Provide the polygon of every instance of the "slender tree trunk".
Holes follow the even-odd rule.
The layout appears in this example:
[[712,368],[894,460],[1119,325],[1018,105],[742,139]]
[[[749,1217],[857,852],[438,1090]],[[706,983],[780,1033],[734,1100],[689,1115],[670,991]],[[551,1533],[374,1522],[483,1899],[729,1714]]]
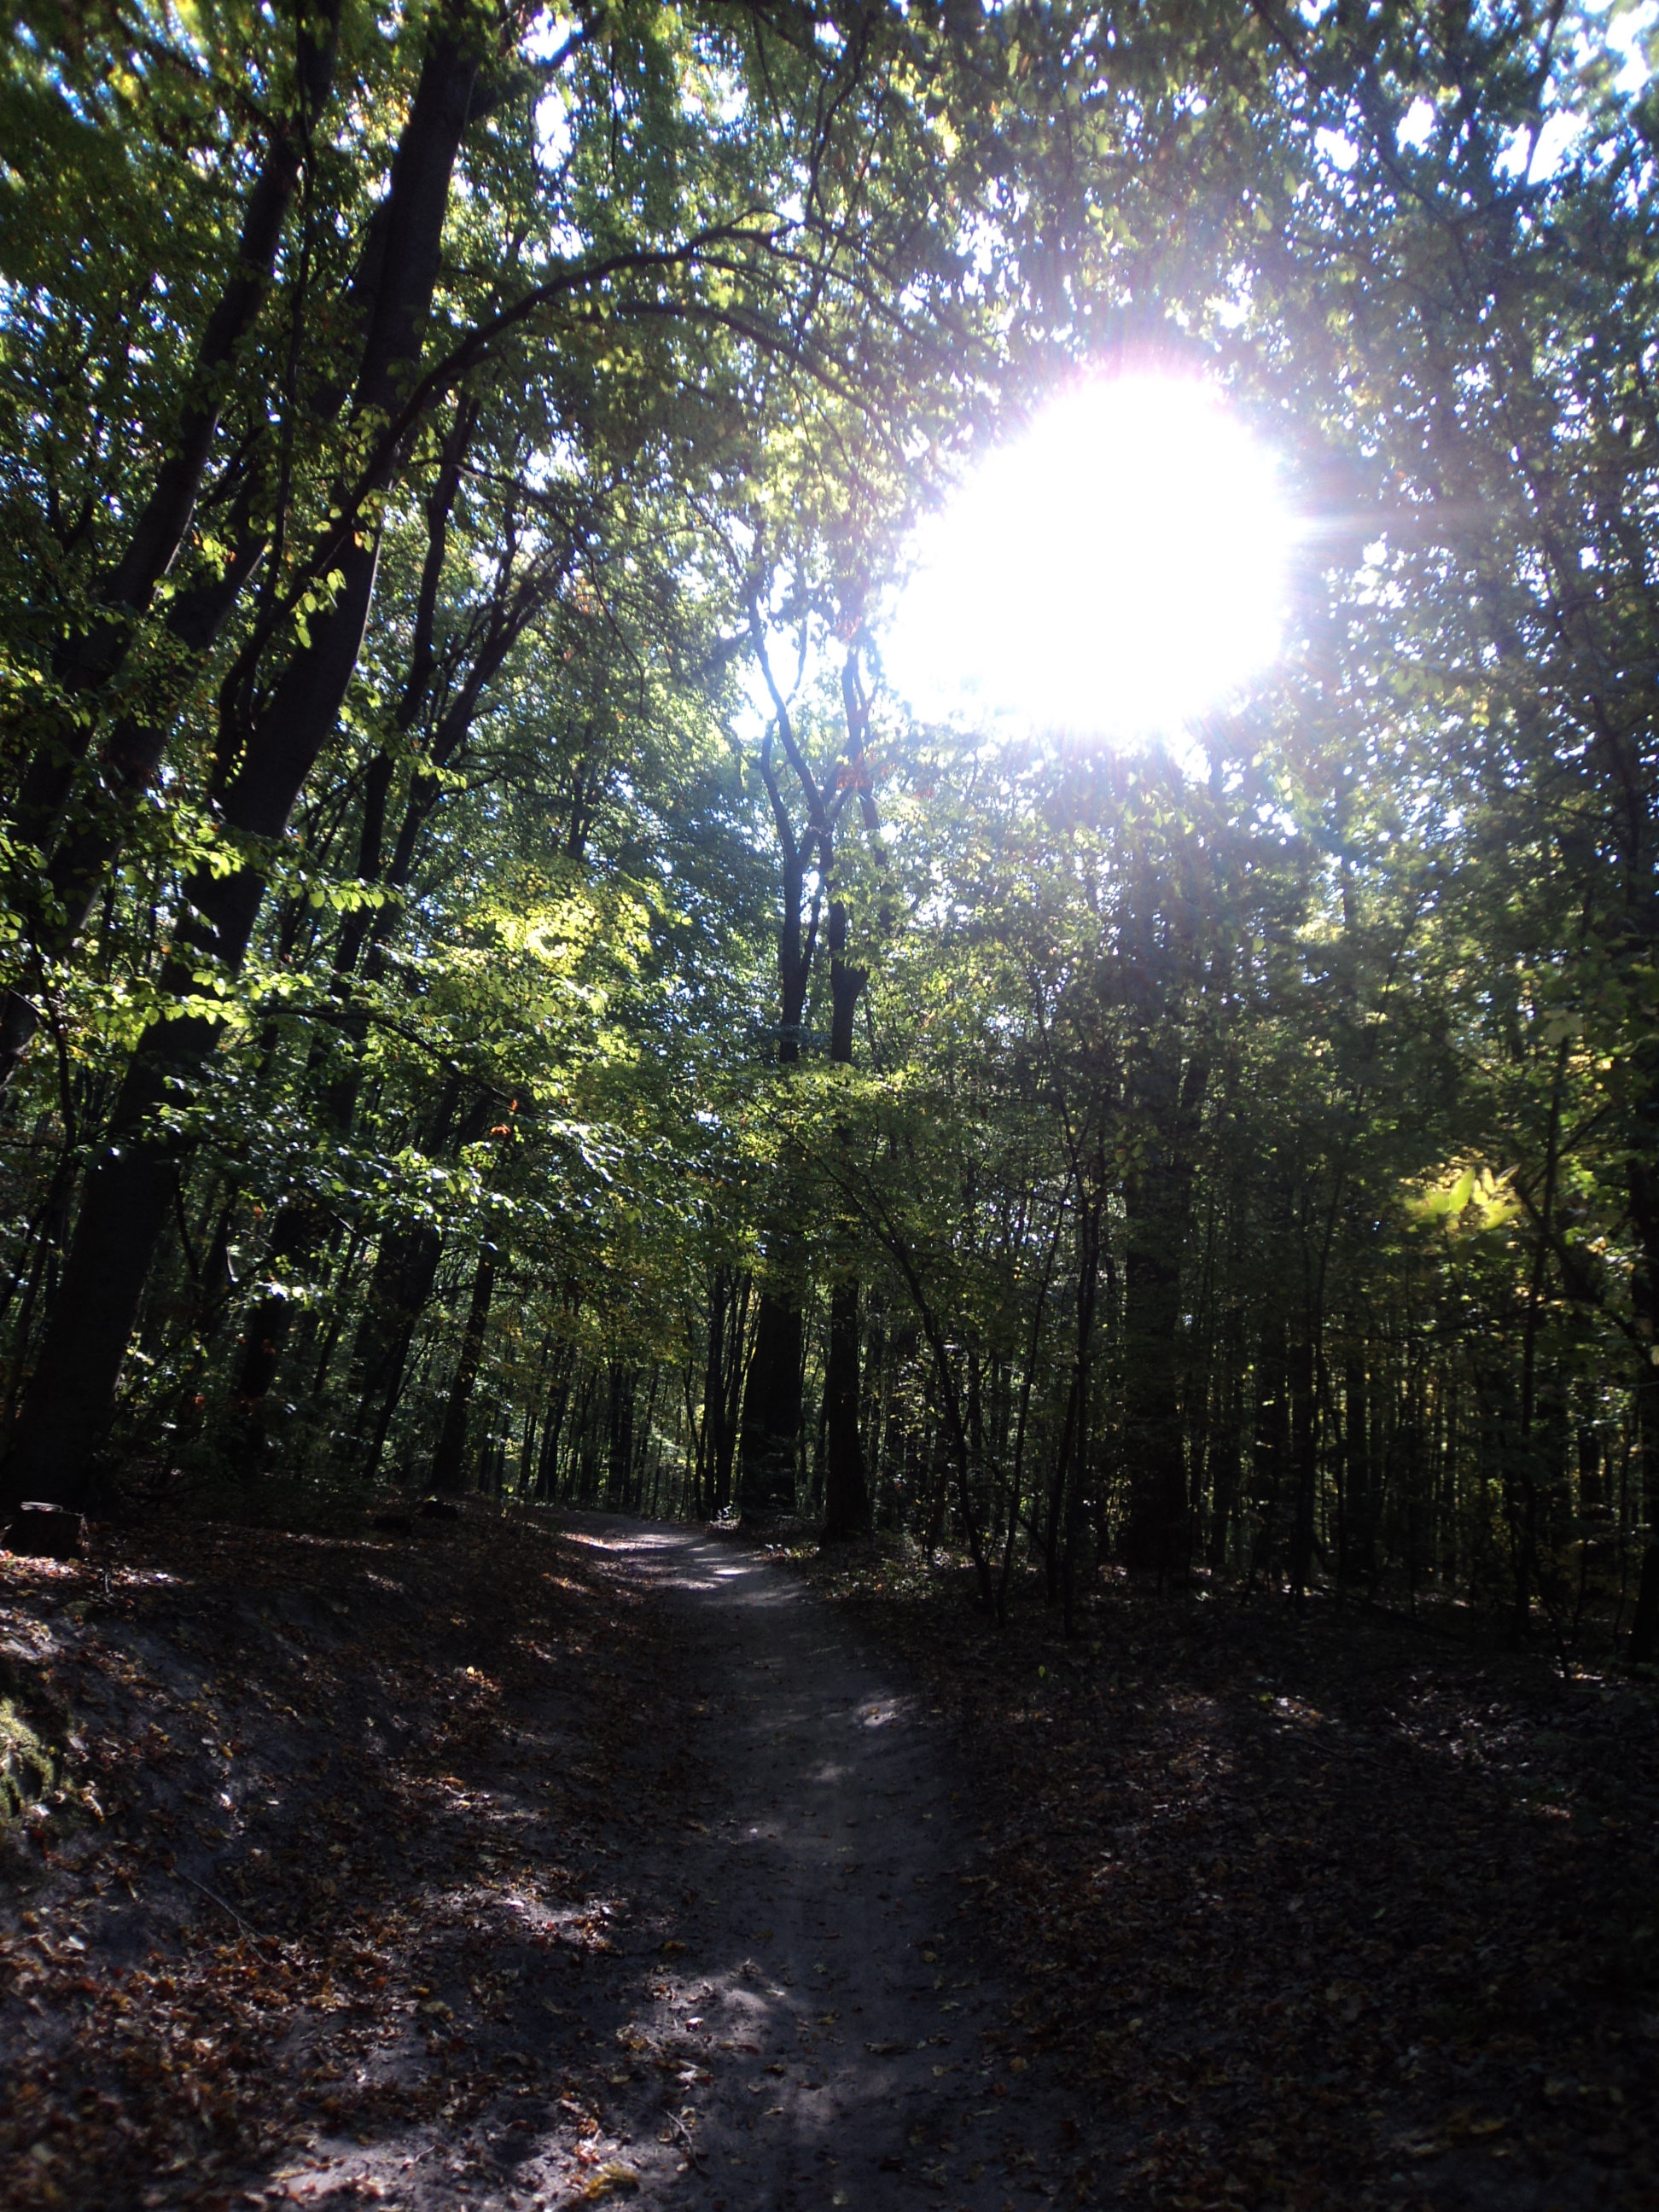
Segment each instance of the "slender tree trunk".
[[[771,1237],[770,1276],[763,1287],[744,1395],[738,1503],[745,1518],[793,1510],[795,1502],[796,1462],[802,1415],[800,1380],[805,1342],[799,1292],[794,1282],[794,1238],[789,1227],[779,1227]],[[805,878],[823,834],[815,786],[797,752],[785,704],[775,690],[776,717],[762,743],[760,763],[781,844],[782,902],[777,950],[780,1005],[777,1056],[781,1068],[798,1064],[820,910],[817,895],[811,902],[810,922],[803,923]],[[812,818],[804,840],[797,837],[782,799],[774,763],[774,742],[780,734],[806,787]]]
[[826,1381],[826,1471],[823,1535],[832,1540],[865,1534],[869,1523],[869,1494],[864,1456],[858,1425],[859,1369],[859,1285],[851,1279],[838,1281],[831,1288]]
[[634,1449],[634,1410],[637,1371],[613,1359],[607,1364],[606,1441],[605,1502],[609,1510],[628,1511],[633,1509]]
[[725,1396],[725,1337],[729,1297],[728,1271],[721,1267],[714,1271],[710,1285],[704,1370],[702,1423],[696,1430],[696,1478],[699,1510],[710,1518],[719,1510],[716,1469],[718,1449],[724,1425]]
[[1305,1322],[1291,1346],[1288,1369],[1291,1446],[1294,1472],[1294,1505],[1291,1571],[1293,1596],[1298,1607],[1304,1606],[1311,1581],[1315,1552],[1317,1474],[1317,1418],[1314,1383],[1314,1350]]
[[1129,1498],[1122,1541],[1123,1561],[1133,1571],[1172,1576],[1182,1564],[1186,1543],[1186,1480],[1179,1382],[1180,1299],[1182,1261],[1188,1237],[1195,1137],[1208,1082],[1208,1058],[1194,1051],[1181,1077],[1156,1050],[1139,1085],[1152,1156],[1126,1183],[1127,1231],[1124,1399]]
[[[55,659],[54,677],[60,690],[78,698],[106,684],[125,659],[141,617],[177,558],[190,524],[240,348],[253,325],[265,296],[310,131],[331,92],[341,0],[321,0],[296,33],[296,112],[276,118],[247,201],[234,264],[203,330],[170,451],[118,561],[96,591],[100,611],[87,629],[64,642]],[[15,836],[44,850],[50,845],[96,721],[86,714],[61,713],[42,734],[10,813]]]
[[[870,1500],[864,1453],[860,1434],[859,1284],[850,1276],[837,1279],[832,1285],[825,1377],[826,1473],[823,1534],[829,1541],[865,1534],[870,1522]],[[831,1061],[840,1066],[851,1064],[855,1008],[868,972],[847,961],[848,918],[845,904],[837,899],[830,907],[832,1012]],[[850,1224],[842,1224],[842,1236],[850,1235]],[[845,1131],[838,1132],[838,1142],[846,1145]]]
[[1227,1560],[1231,1524],[1237,1508],[1240,1486],[1245,1380],[1245,1334],[1243,1306],[1234,1300],[1227,1308],[1221,1329],[1222,1362],[1216,1390],[1222,1406],[1212,1466],[1208,1561],[1213,1570],[1224,1569]]
[[[167,694],[142,714],[128,714],[116,722],[101,761],[101,787],[64,826],[45,872],[49,897],[30,918],[31,954],[25,981],[0,994],[0,1094],[9,1087],[41,1023],[41,1000],[52,966],[66,959],[79,941],[101,896],[107,895],[112,866],[125,842],[140,802],[156,781],[171,727]],[[232,605],[264,556],[264,533],[245,525],[234,530],[234,548],[221,576],[176,598],[167,608],[166,628],[182,659],[193,665],[206,653]]]
[[497,1249],[488,1243],[481,1249],[444,1419],[432,1462],[432,1487],[439,1492],[455,1492],[463,1488],[471,1404],[479,1370],[499,1262]]
[[1366,1368],[1362,1346],[1353,1342],[1346,1358],[1343,1391],[1344,1429],[1342,1444],[1345,1473],[1344,1504],[1339,1552],[1339,1584],[1346,1586],[1353,1577],[1357,1565],[1370,1577],[1370,1543],[1372,1517]]
[[354,1348],[352,1368],[357,1380],[359,1408],[354,1436],[371,1435],[365,1471],[372,1474],[379,1460],[399,1389],[415,1326],[432,1292],[443,1248],[442,1234],[434,1224],[422,1223],[408,1230],[392,1230],[382,1235]]
[[[1638,1237],[1638,1261],[1632,1273],[1632,1303],[1640,1334],[1639,1347],[1648,1357],[1638,1369],[1635,1395],[1634,1450],[1640,1473],[1638,1491],[1647,1533],[1630,1640],[1632,1663],[1650,1665],[1659,1661],[1659,1170],[1650,1155],[1633,1157],[1628,1172],[1632,1214]],[[1650,1112],[1650,1122],[1659,1122],[1659,1113]]]
[[[291,1290],[279,1287],[258,1300],[247,1322],[233,1407],[236,1456],[246,1462],[257,1459],[265,1445],[270,1392],[292,1323],[295,1302]],[[313,1256],[324,1221],[315,1209],[289,1205],[280,1214],[264,1262],[266,1274],[279,1276]]]
[[1256,1386],[1252,1454],[1252,1501],[1259,1518],[1249,1570],[1251,1582],[1266,1565],[1275,1547],[1279,1508],[1290,1462],[1290,1429],[1285,1324],[1279,1316],[1270,1312],[1262,1318],[1256,1352]]
[[727,1512],[733,1502],[740,1403],[746,1371],[746,1353],[750,1334],[749,1312],[752,1291],[751,1279],[745,1275],[734,1285],[725,1342],[726,1370],[723,1377],[722,1417],[714,1462],[717,1513]]
[[[1068,1638],[1075,1632],[1075,1557],[1080,1535],[1084,1493],[1088,1477],[1090,1419],[1092,1399],[1093,1347],[1101,1261],[1101,1230],[1105,1201],[1103,1162],[1096,1162],[1100,1171],[1091,1186],[1080,1178],[1078,1212],[1078,1279],[1076,1293],[1076,1338],[1070,1401],[1066,1419],[1066,1438],[1051,1514],[1051,1525],[1062,1522],[1059,1547],[1059,1591],[1063,1605],[1063,1632]],[[1050,1598],[1054,1595],[1051,1568]]]

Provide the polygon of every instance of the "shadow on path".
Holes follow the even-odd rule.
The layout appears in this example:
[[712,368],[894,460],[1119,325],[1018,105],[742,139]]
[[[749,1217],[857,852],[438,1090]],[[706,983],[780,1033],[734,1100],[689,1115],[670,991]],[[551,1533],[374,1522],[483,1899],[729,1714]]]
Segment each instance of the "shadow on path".
[[1007,2023],[1006,1996],[957,1923],[958,1879],[971,1850],[927,1714],[854,1642],[812,1591],[732,1541],[672,1527],[593,1515],[571,1516],[570,1531],[669,1608],[695,1696],[712,1814],[630,1869],[636,1923],[674,1900],[675,1929],[629,2024],[648,2045],[670,2042],[702,2061],[675,2109],[677,2154],[640,2167],[647,2201],[700,2208],[888,2207],[919,2202],[1001,2209],[1015,2188],[1048,2195],[1058,2188],[1042,2147],[1059,2133],[1049,2093],[1030,2073],[1000,2063],[994,2047]]

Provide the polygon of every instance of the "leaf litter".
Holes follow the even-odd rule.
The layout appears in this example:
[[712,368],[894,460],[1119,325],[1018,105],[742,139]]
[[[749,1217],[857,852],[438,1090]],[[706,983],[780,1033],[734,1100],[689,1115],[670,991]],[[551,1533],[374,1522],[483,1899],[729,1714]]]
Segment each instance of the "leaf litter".
[[[0,1692],[15,1743],[0,1904],[0,2197],[7,2204],[133,2209],[304,2202],[556,2206],[626,2197],[671,2168],[702,2182],[697,2103],[741,2050],[685,2009],[641,2013],[680,1947],[670,1899],[635,1876],[644,1853],[720,1821],[696,1748],[702,1703],[641,1588],[530,1516],[513,1528],[476,1504],[458,1525],[404,1542],[179,1524],[111,1540],[92,1565],[5,1560],[0,1597]],[[1650,1687],[1572,1677],[1359,1607],[1299,1623],[1260,1596],[1104,1593],[1071,1645],[1033,1602],[992,1638],[948,1571],[917,1571],[880,1546],[820,1558],[781,1552],[925,1690],[955,1737],[973,1844],[957,1873],[957,1925],[999,1957],[1019,1994],[969,2097],[1000,2115],[1036,2065],[1064,2097],[1064,2148],[1006,2152],[1008,2186],[1053,2200],[1191,2207],[1651,2207],[1659,2046],[1659,1735]],[[913,2136],[906,2186],[947,2190],[949,2133]]]
[[1651,1683],[1557,1673],[1540,1653],[1513,1653],[1357,1601],[1297,1619],[1279,1599],[1206,1588],[1161,1595],[1110,1585],[1085,1609],[1084,1634],[1068,1643],[1031,1583],[1017,1593],[1011,1629],[994,1636],[972,1606],[964,1565],[885,1541],[822,1554],[811,1544],[775,1548],[925,1685],[953,1735],[978,1820],[978,1855],[958,1873],[964,1907],[1019,1987],[1012,2047],[1055,2064],[1073,2098],[1071,2195],[1079,2200],[1207,2209],[1376,2205],[1535,2212],[1659,2206],[1659,1705]]
[[[177,1523],[106,1540],[94,1563],[0,1561],[0,1690],[52,1756],[5,1831],[0,1903],[0,2199],[9,2205],[156,2209],[291,2201],[586,2203],[632,2191],[661,2115],[640,2085],[707,2056],[685,2038],[620,2053],[613,2031],[627,1992],[605,1972],[638,1937],[628,1864],[638,1841],[690,1804],[696,1770],[684,1751],[652,1749],[642,1775],[640,1715],[651,1712],[656,1746],[683,1744],[684,1700],[669,1668],[641,1635],[640,1601],[532,1516],[511,1528],[477,1504],[456,1523],[404,1542]],[[653,1923],[642,1938],[654,1952],[671,1932]]]

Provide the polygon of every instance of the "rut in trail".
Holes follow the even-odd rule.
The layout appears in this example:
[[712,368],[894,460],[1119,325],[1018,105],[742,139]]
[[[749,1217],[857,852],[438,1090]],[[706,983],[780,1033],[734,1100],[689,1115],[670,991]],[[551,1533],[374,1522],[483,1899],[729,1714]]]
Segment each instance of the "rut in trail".
[[1048,2150],[1062,2132],[1053,2095],[1032,2068],[1007,2060],[1008,2001],[962,1911],[973,1853],[969,1814],[925,1708],[866,1655],[817,1595],[745,1547],[679,1528],[592,1515],[572,1527],[665,1608],[703,1698],[699,1753],[710,1762],[708,1803],[723,1808],[629,1869],[636,1924],[673,1922],[672,1951],[653,1947],[613,1961],[617,1999],[643,2042],[677,2048],[687,2060],[661,2125],[642,2107],[631,2156],[647,2202],[728,2212],[839,2205],[995,2207],[1059,2188]]

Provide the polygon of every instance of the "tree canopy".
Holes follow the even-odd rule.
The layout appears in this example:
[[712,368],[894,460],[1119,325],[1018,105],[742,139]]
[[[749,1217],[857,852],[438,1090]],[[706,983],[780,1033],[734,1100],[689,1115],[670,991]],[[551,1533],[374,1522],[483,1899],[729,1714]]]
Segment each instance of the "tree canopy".
[[[1586,9],[716,4],[544,13],[511,0],[19,3],[0,79],[0,678],[4,1469],[9,1495],[80,1506],[171,1485],[261,1499],[402,1484],[701,1516],[782,1514],[962,1549],[994,1620],[1029,1565],[1067,1617],[1105,1572],[1442,1595],[1570,1647],[1593,1633],[1659,1657],[1659,763],[1653,722],[1656,106],[1641,57]],[[884,674],[884,630],[920,519],[1070,379],[1148,367],[1205,377],[1274,452],[1300,526],[1282,651],[1176,748],[920,718]]]

